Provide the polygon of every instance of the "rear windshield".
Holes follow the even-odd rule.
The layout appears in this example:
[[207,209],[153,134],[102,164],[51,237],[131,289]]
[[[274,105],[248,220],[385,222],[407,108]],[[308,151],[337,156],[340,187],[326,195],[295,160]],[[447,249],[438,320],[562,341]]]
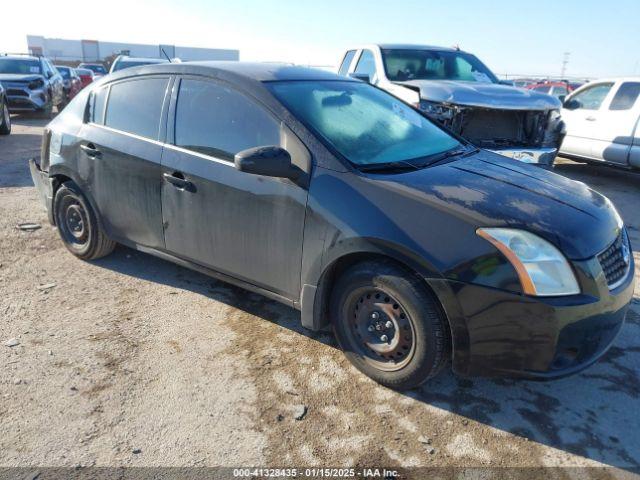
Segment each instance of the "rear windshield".
[[449,80],[494,83],[498,83],[498,78],[475,56],[464,52],[441,50],[395,49],[382,49],[382,59],[388,79],[392,81],[423,80]]
[[41,74],[40,62],[36,60],[24,59],[0,58],[0,73],[9,74]]
[[104,74],[106,73],[106,69],[103,66],[99,65],[88,65],[84,64],[82,68],[89,69],[96,73]]
[[367,165],[399,162],[432,156],[460,146],[458,141],[436,126],[419,113],[389,94],[362,82],[338,81],[291,81],[266,84],[276,96],[296,117],[313,130],[348,160],[357,165]]
[[69,79],[71,75],[70,74],[70,69],[66,67],[56,66],[56,69],[60,72],[61,76],[65,79]]

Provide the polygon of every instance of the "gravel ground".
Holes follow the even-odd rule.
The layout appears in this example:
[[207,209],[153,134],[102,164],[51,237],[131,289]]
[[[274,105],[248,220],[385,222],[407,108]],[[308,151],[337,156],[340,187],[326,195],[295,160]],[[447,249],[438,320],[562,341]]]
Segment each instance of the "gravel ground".
[[[248,465],[311,466],[616,466],[624,473],[640,467],[640,304],[635,306],[614,346],[602,361],[575,377],[549,382],[457,378],[447,371],[418,391],[397,393],[378,386],[348,365],[329,334],[317,334],[301,329],[297,311],[153,257],[120,246],[110,257],[89,263],[76,260],[63,247],[37,199],[25,159],[38,154],[43,121],[14,116],[14,133],[0,139],[0,428],[0,466],[244,466]],[[629,226],[633,244],[640,247],[640,175],[566,162],[557,167],[557,172],[584,182],[612,198]],[[22,222],[38,222],[43,228],[28,233],[15,227]]]

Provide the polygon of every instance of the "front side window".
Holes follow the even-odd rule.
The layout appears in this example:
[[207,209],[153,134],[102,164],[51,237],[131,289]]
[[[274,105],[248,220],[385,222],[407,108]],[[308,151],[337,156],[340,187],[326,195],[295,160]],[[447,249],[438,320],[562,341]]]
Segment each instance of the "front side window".
[[351,50],[346,53],[338,73],[341,75],[346,76],[348,73],[349,67],[355,54],[355,50]]
[[371,77],[376,72],[374,55],[370,50],[363,50],[361,55],[356,66],[355,73],[363,74],[367,74]]
[[399,162],[427,157],[458,147],[460,143],[417,112],[391,95],[367,84],[347,81],[293,81],[268,83],[269,87],[279,100],[299,119],[307,125],[348,160],[357,165],[367,165]]
[[40,74],[42,73],[39,61],[35,60],[24,59],[4,58],[0,57],[0,73],[7,74]]
[[498,83],[498,78],[475,56],[464,52],[444,50],[390,49],[382,49],[383,64],[389,81],[424,80],[447,80]]
[[574,95],[571,99],[576,100],[579,104],[579,108],[590,110],[598,110],[612,87],[614,83],[605,83],[591,86]]
[[114,84],[110,87],[110,92],[106,110],[105,125],[115,129],[134,134],[154,140],[158,138],[162,107],[168,82],[168,78],[142,78]]
[[175,124],[175,145],[186,149],[231,161],[236,153],[249,148],[271,145],[280,145],[280,124],[267,111],[243,94],[225,86],[211,82],[191,79],[183,79],[180,84],[177,104]]
[[640,93],[640,82],[625,82],[619,88],[611,102],[609,110],[628,110],[633,107]]

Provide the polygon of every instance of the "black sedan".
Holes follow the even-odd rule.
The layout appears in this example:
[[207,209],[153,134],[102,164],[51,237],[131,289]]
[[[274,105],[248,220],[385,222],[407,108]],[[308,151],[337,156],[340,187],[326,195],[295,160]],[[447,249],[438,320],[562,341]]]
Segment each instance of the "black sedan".
[[477,148],[433,123],[413,108],[373,86],[318,70],[279,65],[213,62],[154,65],[127,69],[104,78],[82,91],[46,129],[41,159],[31,161],[32,176],[66,247],[76,256],[89,261],[109,254],[119,242],[273,298],[299,309],[303,326],[316,330],[331,326],[348,358],[364,373],[391,388],[408,389],[434,376],[450,360],[456,374],[553,378],[576,372],[597,360],[610,346],[622,326],[635,283],[629,239],[621,219],[610,201],[584,185]]

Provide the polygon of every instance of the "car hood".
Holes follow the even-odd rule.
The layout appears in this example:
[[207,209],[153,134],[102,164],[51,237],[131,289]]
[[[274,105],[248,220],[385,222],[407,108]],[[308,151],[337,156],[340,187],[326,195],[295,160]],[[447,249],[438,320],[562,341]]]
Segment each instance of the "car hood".
[[436,208],[447,211],[476,227],[508,227],[526,229],[546,239],[558,247],[568,258],[579,260],[593,257],[611,244],[620,231],[621,220],[614,206],[607,198],[592,190],[583,183],[571,180],[557,174],[485,151],[481,151],[476,155],[438,166],[395,175],[385,175],[383,182],[387,188],[401,192],[415,200],[431,204]]
[[401,85],[407,85],[419,88],[421,98],[430,101],[460,105],[498,109],[523,110],[539,110],[560,109],[561,103],[557,98],[530,90],[522,89],[510,86],[485,82],[476,82],[441,80],[412,80],[401,82],[395,82]]
[[43,76],[38,74],[0,74],[0,82],[29,82],[38,79],[43,79]]

